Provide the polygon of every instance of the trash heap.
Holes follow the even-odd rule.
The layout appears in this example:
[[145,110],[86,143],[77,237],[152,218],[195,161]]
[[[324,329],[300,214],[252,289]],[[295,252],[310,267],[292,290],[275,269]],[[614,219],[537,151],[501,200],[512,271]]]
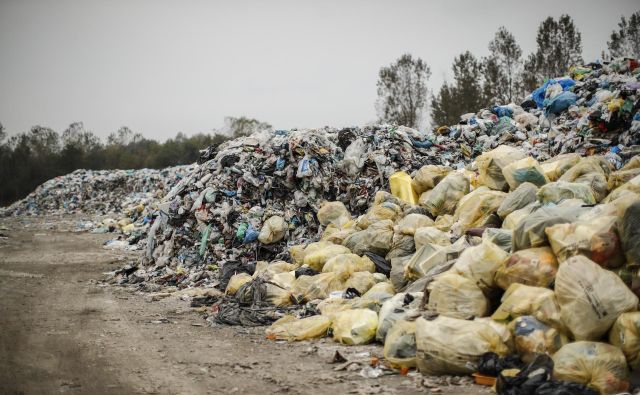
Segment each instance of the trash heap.
[[152,169],[130,170],[88,170],[80,169],[66,175],[49,180],[39,186],[26,197],[5,208],[0,208],[0,216],[34,216],[46,214],[59,214],[82,213],[97,217],[108,216],[107,218],[81,224],[84,230],[93,229],[93,231],[102,232],[118,230],[127,234],[136,233],[140,236],[152,217],[156,204],[177,181],[190,171],[190,166],[177,166],[158,170]]
[[343,344],[383,343],[386,365],[404,370],[415,368],[426,375],[482,375],[488,362],[505,367],[493,370],[499,393],[604,393],[627,391],[629,368],[635,369],[640,353],[640,314],[638,307],[640,248],[640,141],[639,70],[625,59],[604,66],[596,64],[572,70],[572,76],[548,81],[519,106],[511,104],[464,115],[460,124],[424,134],[408,128],[384,125],[361,128],[261,132],[204,150],[199,164],[164,197],[147,238],[143,263],[114,272],[115,283],[136,284],[143,290],[158,290],[158,285],[223,290],[225,295],[210,292],[191,301],[193,306],[205,306],[212,323],[238,325],[270,325],[266,332],[269,339],[300,340],[329,336]]

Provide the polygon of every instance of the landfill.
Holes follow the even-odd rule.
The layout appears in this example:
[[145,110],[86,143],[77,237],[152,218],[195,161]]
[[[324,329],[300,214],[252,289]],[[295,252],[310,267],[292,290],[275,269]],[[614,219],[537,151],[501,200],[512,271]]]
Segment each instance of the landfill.
[[477,382],[489,381],[499,394],[613,394],[632,390],[629,375],[638,365],[640,346],[640,276],[640,70],[634,60],[620,59],[571,69],[569,75],[546,81],[520,104],[496,106],[461,116],[460,123],[425,132],[391,124],[361,127],[263,131],[202,150],[200,160],[172,185],[146,215],[148,225],[134,243],[145,251],[140,261],[112,272],[109,281],[148,292],[200,289],[189,298],[212,325],[264,326],[267,339],[294,341],[330,337],[343,344],[359,345],[377,342],[384,345],[384,357],[375,369],[417,370],[426,375],[474,375]]

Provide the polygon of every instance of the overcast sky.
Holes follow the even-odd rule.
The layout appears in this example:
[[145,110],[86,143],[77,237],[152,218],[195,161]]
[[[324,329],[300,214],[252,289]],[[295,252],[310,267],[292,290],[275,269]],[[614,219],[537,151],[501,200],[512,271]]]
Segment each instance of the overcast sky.
[[32,125],[50,126],[61,133],[70,122],[83,121],[86,127],[103,137],[125,125],[149,137],[163,140],[181,131],[191,134],[223,126],[223,116],[250,116],[270,123],[277,128],[361,125],[375,120],[377,70],[407,51],[426,60],[432,69],[430,88],[436,88],[449,76],[453,57],[467,49],[479,56],[486,55],[487,45],[500,25],[505,25],[515,36],[525,55],[534,50],[537,25],[546,17],[570,13],[581,32],[585,60],[597,59],[621,16],[640,10],[640,1],[475,1],[369,1],[180,1],[0,0],[0,120],[10,133],[26,131]]

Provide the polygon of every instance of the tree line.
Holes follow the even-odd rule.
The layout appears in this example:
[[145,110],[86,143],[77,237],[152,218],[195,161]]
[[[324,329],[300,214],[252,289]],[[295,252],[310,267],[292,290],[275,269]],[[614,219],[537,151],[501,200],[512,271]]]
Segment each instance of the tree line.
[[27,132],[9,137],[0,123],[0,193],[0,206],[6,205],[25,196],[45,181],[81,168],[98,170],[107,169],[127,169],[158,168],[193,163],[199,158],[199,150],[212,145],[216,146],[229,139],[250,134],[256,131],[272,128],[269,124],[245,117],[227,117],[223,128],[212,133],[201,133],[190,136],[180,133],[162,143],[145,137],[125,126],[108,136],[105,143],[91,131],[86,129],[82,122],[74,122],[61,134],[48,127],[34,126]]
[[[488,45],[489,55],[479,58],[468,50],[455,57],[452,66],[453,80],[444,82],[436,94],[427,95],[427,83],[431,75],[430,66],[423,60],[406,53],[389,66],[381,68],[377,85],[378,98],[376,108],[380,121],[417,128],[429,115],[434,127],[459,123],[460,115],[495,105],[517,103],[547,79],[565,75],[570,67],[582,65],[582,36],[569,15],[563,15],[556,19],[549,17],[540,23],[536,37],[536,50],[525,58],[512,33],[504,27],[500,27]],[[622,16],[617,29],[613,31],[607,44],[608,52],[603,57],[615,58],[622,57],[640,58],[640,11],[632,14],[628,19]]]

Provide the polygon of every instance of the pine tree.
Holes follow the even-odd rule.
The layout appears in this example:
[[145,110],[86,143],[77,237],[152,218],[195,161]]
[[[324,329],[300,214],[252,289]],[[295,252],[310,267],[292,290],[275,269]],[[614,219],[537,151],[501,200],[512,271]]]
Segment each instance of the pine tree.
[[622,15],[621,20],[618,24],[619,31],[613,31],[611,35],[611,41],[607,41],[609,53],[613,57],[625,57],[640,58],[640,11],[633,13],[628,20]]
[[544,20],[539,26],[536,39],[537,45],[537,50],[527,58],[521,80],[523,88],[527,92],[533,90],[546,79],[562,76],[566,74],[571,66],[583,64],[582,53],[581,34],[575,26],[571,17],[565,14],[556,21],[551,16]]
[[420,58],[415,59],[409,54],[404,54],[394,63],[389,66],[380,69],[377,85],[378,99],[376,105],[379,116],[382,122],[393,123],[410,127],[417,127],[426,108],[427,102],[427,90],[426,83],[431,75],[430,67]]
[[457,103],[454,98],[456,94],[454,91],[455,87],[451,86],[445,81],[438,93],[438,95],[431,98],[432,103],[431,114],[433,123],[437,126],[450,125],[458,123],[460,114],[457,107]]

